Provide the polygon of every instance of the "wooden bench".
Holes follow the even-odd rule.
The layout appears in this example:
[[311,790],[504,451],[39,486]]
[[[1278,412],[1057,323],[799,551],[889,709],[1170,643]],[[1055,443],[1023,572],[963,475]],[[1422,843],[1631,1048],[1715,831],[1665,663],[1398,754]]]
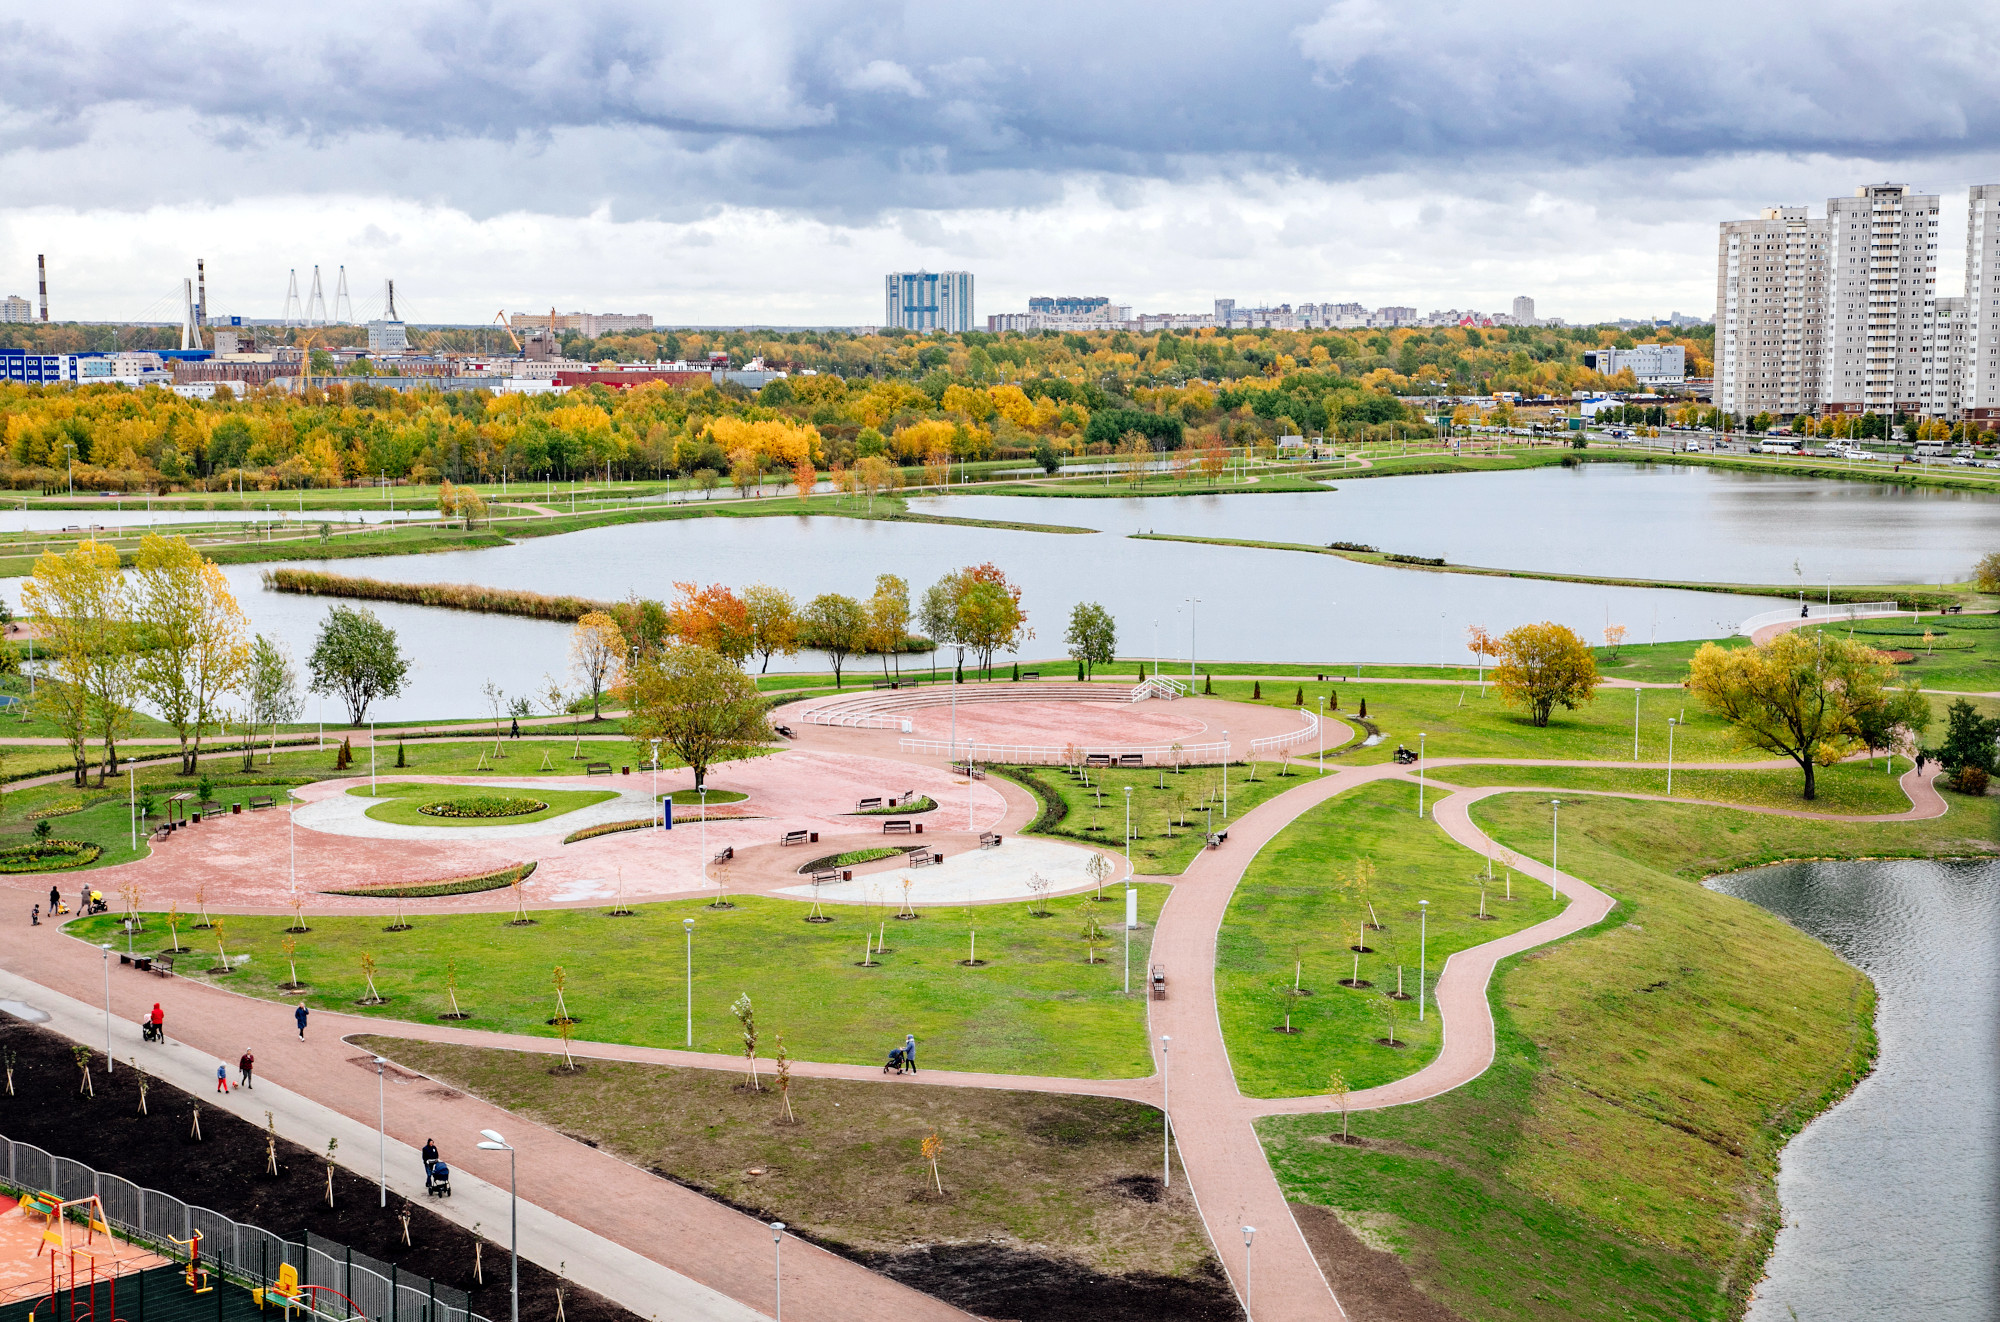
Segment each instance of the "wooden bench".
[[913,789],[907,789],[899,795],[891,798],[889,806],[894,807],[898,802],[907,803],[915,801],[918,797],[917,791]]
[[784,833],[780,842],[782,846],[791,846],[818,842],[818,833],[806,830],[793,830]]
[[194,811],[198,814],[204,816],[219,815],[223,810],[223,805],[218,801],[210,800],[196,805]]
[[1151,980],[1152,998],[1156,1000],[1163,1000],[1167,999],[1166,990],[1166,973],[1163,965],[1156,964],[1151,966]]
[[999,848],[1002,844],[1003,837],[997,833],[987,832],[979,835],[979,848],[985,849]]
[[908,857],[910,867],[919,868],[930,866],[942,862],[945,855],[938,851],[926,849],[912,852]]
[[1228,839],[1228,829],[1219,832],[1213,833],[1207,838],[1207,847],[1211,849],[1220,847]]
[[270,795],[256,795],[249,799],[249,805],[253,810],[273,807],[275,803],[275,797]]
[[613,774],[612,764],[605,762],[591,762],[586,765],[586,776],[601,775],[609,776]]
[[54,1217],[60,1205],[61,1200],[58,1195],[44,1191],[24,1192],[20,1200],[20,1204],[24,1215],[42,1217],[45,1221]]
[[1084,762],[1086,766],[1111,766],[1114,758],[1108,753],[1087,753]]
[[1021,673],[1021,680],[1040,680],[1040,676],[1039,671],[1026,671]]
[[883,821],[882,834],[907,834],[921,832],[921,825],[912,823],[909,819],[891,819]]
[[172,833],[175,825],[171,823],[163,823],[152,830],[152,839],[156,842],[164,842]]
[[724,864],[730,862],[734,856],[733,845],[725,848],[714,855],[713,862],[719,864]]
[[[881,809],[884,805],[884,799],[880,796],[863,798],[857,801],[856,812],[864,812],[873,809]],[[893,800],[889,806],[894,806]]]
[[171,977],[174,971],[175,956],[162,954],[152,958],[150,971],[161,977]]
[[809,878],[814,885],[847,881],[853,878],[850,870],[828,868],[814,871]]
[[1143,755],[1138,753],[1127,753],[1119,755],[1119,766],[1135,767],[1143,765]]

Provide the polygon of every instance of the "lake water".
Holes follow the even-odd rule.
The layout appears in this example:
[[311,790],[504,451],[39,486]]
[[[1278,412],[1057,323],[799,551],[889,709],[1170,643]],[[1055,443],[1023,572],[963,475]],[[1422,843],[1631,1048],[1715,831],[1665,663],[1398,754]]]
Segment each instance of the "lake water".
[[1970,578],[1972,563],[2000,530],[2000,495],[1661,464],[1589,464],[1503,472],[1337,480],[1331,492],[1100,499],[968,496],[914,501],[916,508],[971,517],[1079,525],[1119,533],[1149,531],[1323,545],[1339,539],[1385,550],[1487,567],[1686,581],[1816,585],[1958,581]]
[[1778,1185],[1786,1222],[1748,1317],[1751,1322],[1868,1318],[1878,1322],[1987,1322],[2000,1315],[2000,1275],[1994,1251],[2000,1240],[2000,904],[2000,862],[1877,861],[1784,864],[1715,879],[1711,887],[1756,903],[1820,939],[1869,974],[1877,986],[1880,1053],[1876,1069],[1846,1100],[1807,1127],[1785,1148]]

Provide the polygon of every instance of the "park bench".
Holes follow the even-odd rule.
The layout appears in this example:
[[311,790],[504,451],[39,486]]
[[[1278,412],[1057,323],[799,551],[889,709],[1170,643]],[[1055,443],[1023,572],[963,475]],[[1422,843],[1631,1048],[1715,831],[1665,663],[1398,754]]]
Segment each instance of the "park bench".
[[1021,674],[1022,680],[1039,680],[1040,676],[1039,671],[1026,671]]
[[733,845],[723,849],[714,855],[713,862],[719,864],[724,864],[730,862],[734,856]]
[[150,971],[161,977],[171,977],[174,971],[175,956],[162,954],[152,957]]
[[602,775],[609,776],[613,774],[612,764],[605,762],[591,762],[586,765],[586,776]]
[[913,851],[908,857],[910,866],[914,868],[926,867],[942,862],[944,857],[942,853],[933,849]]
[[1143,765],[1143,754],[1135,753],[1120,754],[1119,761],[1120,766],[1136,767]]
[[795,731],[788,726],[782,725],[774,726],[774,732],[785,739],[794,740],[797,738]]
[[1108,753],[1088,753],[1085,757],[1085,766],[1112,766],[1112,755]]
[[1207,840],[1207,847],[1211,849],[1218,848],[1228,839],[1228,830],[1221,831],[1210,834]]
[[24,1215],[42,1217],[45,1221],[54,1217],[60,1206],[61,1199],[56,1194],[44,1191],[25,1192],[19,1201]]
[[1156,1000],[1166,1000],[1166,973],[1163,965],[1156,964],[1151,966],[1151,978],[1152,998]]
[[274,795],[254,795],[249,800],[249,805],[253,810],[273,807],[275,803]]
[[199,815],[208,816],[220,814],[224,808],[219,801],[209,800],[196,805],[195,810]]
[[987,832],[979,835],[979,845],[981,849],[1000,848],[1003,837],[997,833]]
[[793,830],[784,833],[780,842],[782,846],[789,846],[818,842],[818,833],[806,830]]
[[889,802],[889,806],[894,807],[898,802],[907,803],[914,801],[918,796],[917,792],[913,789],[907,789],[899,795],[892,797]]
[[809,878],[814,885],[847,881],[853,879],[851,870],[829,868],[814,871]]
[[909,819],[889,819],[884,821],[882,828],[882,834],[900,834],[921,833],[921,824],[913,824]]
[[155,842],[162,842],[169,838],[174,829],[174,824],[170,822],[164,822],[153,829],[152,837]]
[[878,809],[884,806],[884,801],[881,796],[863,798],[857,801],[856,812],[864,812],[873,809]]

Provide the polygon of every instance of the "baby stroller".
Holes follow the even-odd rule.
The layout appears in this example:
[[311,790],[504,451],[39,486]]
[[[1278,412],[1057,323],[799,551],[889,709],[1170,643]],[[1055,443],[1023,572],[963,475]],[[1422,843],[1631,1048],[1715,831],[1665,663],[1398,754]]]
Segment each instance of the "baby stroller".
[[882,1072],[887,1073],[900,1073],[904,1071],[905,1061],[905,1050],[900,1046],[891,1051]]
[[1400,744],[1394,752],[1393,757],[1397,764],[1407,765],[1417,762],[1417,753]]
[[448,1165],[441,1160],[431,1164],[427,1175],[426,1192],[429,1197],[447,1198],[451,1197],[450,1172]]
[[142,1020],[142,1041],[164,1043],[164,1024],[156,1024],[149,1020]]

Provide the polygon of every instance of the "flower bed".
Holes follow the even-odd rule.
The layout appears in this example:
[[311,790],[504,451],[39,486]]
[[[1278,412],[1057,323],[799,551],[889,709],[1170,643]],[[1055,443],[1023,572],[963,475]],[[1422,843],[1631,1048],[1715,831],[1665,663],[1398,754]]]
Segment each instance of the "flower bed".
[[460,819],[481,819],[523,816],[541,812],[548,807],[547,802],[525,797],[476,796],[468,798],[438,801],[420,805],[417,812],[430,816]]
[[575,831],[566,836],[562,843],[566,845],[605,835],[643,829],[658,825],[658,818],[649,818],[603,823]]
[[911,845],[894,847],[871,847],[818,858],[801,865],[797,870],[801,874],[833,868],[851,867],[910,852],[924,846]]
[[102,855],[102,847],[90,842],[56,839],[51,838],[0,850],[0,874],[17,874],[63,870],[85,866],[97,860]]
[[424,898],[482,892],[511,886],[517,879],[524,880],[537,868],[537,862],[529,862],[487,873],[430,883],[357,889],[331,890],[326,894],[367,897],[404,898]]

